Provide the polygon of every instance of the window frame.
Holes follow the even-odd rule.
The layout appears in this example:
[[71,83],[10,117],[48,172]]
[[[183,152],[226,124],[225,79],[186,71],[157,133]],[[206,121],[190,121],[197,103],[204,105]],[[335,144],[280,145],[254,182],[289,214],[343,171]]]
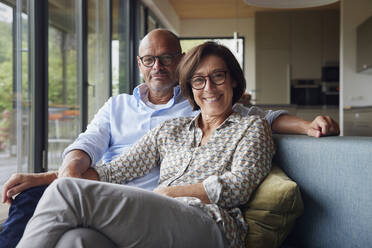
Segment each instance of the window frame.
[[[1,0],[1,2],[13,8],[15,18],[17,2],[21,1],[25,9],[27,4],[27,14],[29,18],[28,26],[29,58],[29,83],[31,92],[30,129],[30,139],[28,143],[30,150],[28,158],[29,171],[38,173],[48,171],[48,160],[47,162],[48,150],[48,67],[48,0],[35,0],[19,1]],[[78,9],[77,29],[78,43],[77,67],[79,88],[81,124],[80,125],[81,132],[86,130],[88,118],[88,71],[87,17],[87,2],[84,0],[76,0],[76,5]],[[129,24],[128,37],[125,38],[129,45],[126,51],[126,60],[129,61],[127,70],[129,74],[129,91],[124,93],[131,93],[138,84],[140,79],[137,64],[137,58],[140,39],[140,5],[144,6],[141,1],[131,0],[124,0],[123,10],[127,15],[122,19]],[[112,40],[113,26],[113,5],[112,0],[109,0],[110,8],[109,21],[110,43]],[[13,85],[15,85],[16,77],[16,62],[17,54],[13,48]],[[16,46],[16,19],[14,19],[13,26],[13,45]],[[112,95],[112,70],[110,70],[109,78],[110,96]],[[112,61],[110,58],[110,68],[112,68]]]

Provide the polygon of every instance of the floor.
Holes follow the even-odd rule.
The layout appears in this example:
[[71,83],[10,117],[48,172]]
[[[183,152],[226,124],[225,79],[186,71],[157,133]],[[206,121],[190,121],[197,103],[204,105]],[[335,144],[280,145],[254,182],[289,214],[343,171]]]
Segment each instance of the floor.
[[372,136],[372,107],[362,107],[358,108],[352,108],[344,110],[344,136]]

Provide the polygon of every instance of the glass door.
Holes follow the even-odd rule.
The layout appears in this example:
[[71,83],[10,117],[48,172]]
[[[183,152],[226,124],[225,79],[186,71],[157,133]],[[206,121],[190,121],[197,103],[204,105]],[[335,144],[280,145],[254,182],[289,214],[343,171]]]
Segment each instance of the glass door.
[[[16,172],[26,172],[31,170],[28,165],[30,151],[29,142],[30,138],[29,133],[31,127],[30,122],[30,112],[31,106],[29,81],[28,72],[28,56],[29,52],[28,35],[28,24],[27,5],[26,1],[18,0],[11,4],[8,2],[0,1],[0,98],[0,189],[11,175]],[[9,206],[0,203],[0,222],[6,218]]]
[[80,1],[68,0],[48,0],[48,24],[48,79],[49,83],[48,88],[48,170],[57,170],[62,162],[62,154],[65,148],[77,137],[81,130],[81,105],[81,84],[79,81],[79,75],[81,68],[78,64],[79,57],[78,50],[81,37],[78,33],[79,29],[78,24],[78,19],[81,14],[79,6]]
[[110,22],[110,13],[111,9],[110,1],[92,0],[87,0],[87,15],[88,19],[87,24],[87,40],[88,48],[87,46],[88,80],[88,122],[90,122],[99,109],[111,95],[111,77],[110,73],[111,67],[111,52],[110,41],[111,37],[110,30],[111,27]]

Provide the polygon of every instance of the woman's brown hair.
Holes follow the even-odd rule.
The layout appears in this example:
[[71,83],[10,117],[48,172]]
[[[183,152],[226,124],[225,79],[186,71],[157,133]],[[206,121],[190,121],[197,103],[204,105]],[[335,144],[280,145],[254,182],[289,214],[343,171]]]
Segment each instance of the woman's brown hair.
[[245,91],[246,87],[246,81],[242,70],[238,62],[235,57],[230,50],[226,47],[215,42],[208,41],[200,45],[193,48],[188,52],[183,57],[178,66],[177,70],[179,81],[180,86],[183,94],[189,101],[194,111],[200,109],[196,103],[192,92],[192,88],[189,82],[195,71],[197,67],[200,63],[202,59],[209,55],[213,55],[217,56],[222,59],[225,63],[227,67],[232,80],[236,81],[236,86],[233,90],[233,94],[232,105],[234,105],[241,97]]

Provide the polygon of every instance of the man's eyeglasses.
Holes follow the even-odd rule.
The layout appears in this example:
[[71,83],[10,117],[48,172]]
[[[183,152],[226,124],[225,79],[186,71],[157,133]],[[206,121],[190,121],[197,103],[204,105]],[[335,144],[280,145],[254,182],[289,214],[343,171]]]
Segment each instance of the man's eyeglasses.
[[204,88],[206,84],[206,79],[208,76],[211,82],[212,83],[216,85],[220,85],[224,84],[226,77],[227,71],[217,71],[205,76],[195,76],[190,79],[190,83],[192,88],[196,90],[200,90]]
[[156,60],[157,59],[158,59],[160,64],[164,66],[168,66],[172,64],[174,61],[174,59],[180,54],[171,55],[173,54],[164,54],[159,56],[147,55],[140,57],[140,59],[143,65],[147,67],[151,67],[155,64]]

